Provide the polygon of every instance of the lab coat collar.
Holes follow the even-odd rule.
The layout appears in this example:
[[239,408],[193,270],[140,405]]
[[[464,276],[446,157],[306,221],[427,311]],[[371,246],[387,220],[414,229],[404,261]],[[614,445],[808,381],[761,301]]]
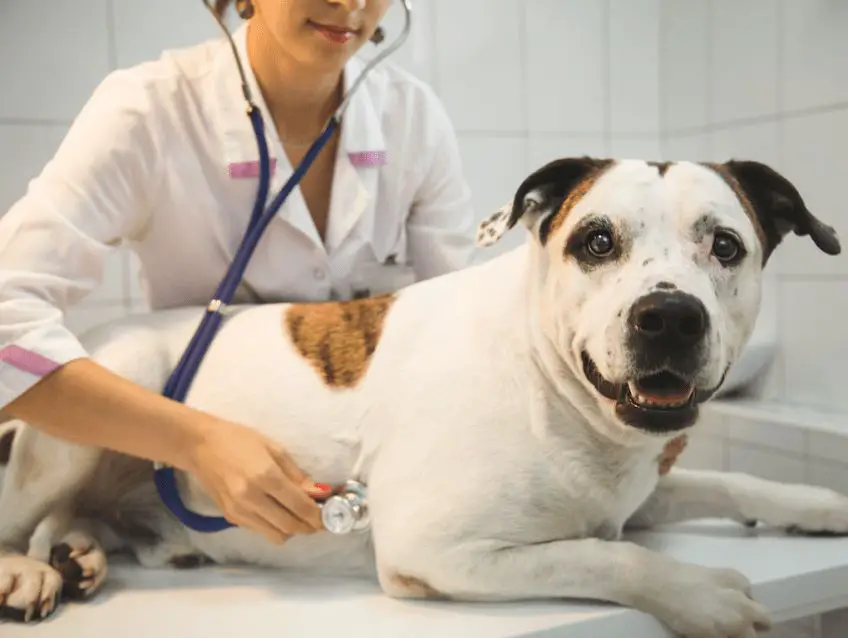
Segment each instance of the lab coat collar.
[[[388,161],[386,145],[381,123],[388,86],[388,76],[378,67],[371,72],[352,97],[344,115],[334,180],[326,247],[330,251],[337,247],[356,224],[373,205],[377,186],[378,168]],[[228,172],[231,179],[256,179],[259,175],[257,146],[253,130],[245,111],[246,106],[238,85],[238,72],[230,50],[227,45],[222,51],[218,63],[224,65],[217,97],[218,121],[223,133]],[[243,24],[233,35],[236,46],[253,99],[265,122],[272,173],[269,201],[273,199],[293,171],[273,128],[273,122],[249,62],[246,47],[247,24]],[[295,189],[279,214],[318,244],[322,245],[299,189]],[[344,87],[346,94],[366,65],[361,59],[353,57],[344,68]]]

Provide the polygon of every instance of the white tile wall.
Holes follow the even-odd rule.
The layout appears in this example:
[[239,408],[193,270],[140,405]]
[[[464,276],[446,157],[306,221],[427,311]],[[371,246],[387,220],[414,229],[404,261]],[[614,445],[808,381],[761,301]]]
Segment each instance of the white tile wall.
[[0,99],[0,118],[7,120],[41,121],[46,120],[68,122],[83,105],[91,91],[109,70],[110,31],[108,27],[107,0],[80,0],[76,2],[60,2],[46,10],[43,4],[35,2],[4,3],[0,24],[0,59],[4,60],[0,73],[3,89]]
[[712,123],[723,123],[771,115],[777,113],[778,77],[778,18],[780,3],[773,0],[747,0],[743,2],[725,2],[715,0],[710,3],[710,98],[709,111]]
[[[848,27],[848,4],[831,0],[749,0],[745,2],[725,2],[721,0],[664,0],[661,5],[660,97],[663,153],[667,158],[726,160],[732,157],[763,160],[785,175],[800,191],[811,211],[836,228],[845,243],[848,236],[848,208],[844,203],[844,183],[848,170],[848,43],[844,35]],[[777,285],[776,325],[782,346],[765,394],[792,402],[810,402],[823,407],[848,411],[848,394],[842,389],[845,331],[835,314],[845,310],[845,294],[848,289],[848,252],[834,258],[821,253],[808,238],[788,237],[767,268]]]
[[[0,211],[6,211],[25,193],[30,180],[38,174],[57,149],[67,130],[67,124],[35,123],[27,124],[0,120]],[[4,100],[0,98],[0,106]]]
[[[523,5],[515,0],[437,0],[435,4],[436,38],[437,45],[435,51],[437,87],[457,129],[461,131],[517,132],[526,130],[524,73],[523,64]],[[485,28],[480,28],[481,16],[485,16]]]
[[609,126],[613,135],[651,134],[655,140],[660,127],[659,54],[660,0],[610,0],[609,27]]
[[[610,54],[609,42],[610,4],[608,0],[536,0],[530,2],[514,1],[524,7],[526,30],[526,69],[523,90],[528,112],[528,127],[530,131],[578,134],[602,134],[607,131],[610,114],[609,100]],[[505,83],[502,89],[508,91],[512,88]]]
[[831,0],[784,0],[781,5],[782,17],[783,64],[781,82],[781,101],[783,108],[792,111],[848,103],[848,84],[845,80],[848,57],[848,38],[844,37],[848,22],[848,3]]
[[[689,129],[699,129],[707,126],[709,122],[710,90],[710,31],[709,26],[710,0],[663,0],[661,4],[660,23],[660,75],[662,128],[667,131],[679,132]],[[688,153],[684,154],[675,158],[687,157]]]

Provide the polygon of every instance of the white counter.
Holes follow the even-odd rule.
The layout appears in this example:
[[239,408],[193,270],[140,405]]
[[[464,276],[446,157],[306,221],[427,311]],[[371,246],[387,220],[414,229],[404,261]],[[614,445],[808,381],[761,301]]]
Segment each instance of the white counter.
[[[502,604],[473,604],[397,601],[385,598],[372,583],[310,580],[279,572],[218,568],[206,568],[190,571],[153,571],[127,565],[113,565],[107,586],[92,603],[65,605],[51,621],[25,627],[3,623],[0,633],[4,638],[143,638],[212,638],[293,637],[446,638],[567,636],[571,638],[597,638],[601,636],[627,636],[631,638],[666,638],[672,635],[648,615],[610,605],[549,602]],[[848,538],[791,538],[768,530],[749,531],[737,525],[705,521],[629,536],[635,541],[681,559],[705,565],[736,567],[753,581],[755,597],[773,610],[775,623],[848,606]]]

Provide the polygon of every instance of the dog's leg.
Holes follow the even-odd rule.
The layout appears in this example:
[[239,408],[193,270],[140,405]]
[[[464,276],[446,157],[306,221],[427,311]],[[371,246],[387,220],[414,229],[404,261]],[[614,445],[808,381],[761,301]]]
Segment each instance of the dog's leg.
[[848,497],[825,488],[798,484],[779,483],[740,473],[675,469],[661,479],[654,493],[627,523],[627,528],[643,528],[701,518],[721,518],[734,520],[753,526],[758,522],[805,533],[825,533],[848,534]]
[[83,600],[94,594],[102,584],[107,574],[106,551],[94,536],[94,523],[84,520],[73,520],[70,508],[60,508],[54,511],[38,524],[30,540],[27,556],[15,554],[7,550],[0,560],[0,616],[24,622],[47,617],[56,610],[60,599]]
[[[745,576],[735,570],[710,568],[684,563],[629,542],[611,542],[595,539],[554,541],[522,546],[477,542],[437,548],[416,546],[403,553],[407,561],[387,562],[398,547],[380,552],[380,583],[388,595],[407,598],[439,598],[479,601],[561,598],[593,599],[625,605],[653,615],[680,635],[708,638],[728,638],[732,636],[754,636],[756,630],[770,627],[767,611],[750,597],[750,585]],[[415,567],[410,569],[397,568],[402,562]]]
[[97,592],[107,576],[108,568],[106,552],[92,533],[90,525],[84,521],[78,521],[51,547],[48,558],[49,564],[61,574],[63,581],[63,595],[67,598],[75,600],[87,599]]
[[100,449],[80,446],[62,441],[32,428],[22,425],[17,430],[11,446],[11,455],[5,471],[0,500],[0,549],[23,551],[36,526],[52,509],[61,508],[63,502],[74,495],[93,472],[102,453]]

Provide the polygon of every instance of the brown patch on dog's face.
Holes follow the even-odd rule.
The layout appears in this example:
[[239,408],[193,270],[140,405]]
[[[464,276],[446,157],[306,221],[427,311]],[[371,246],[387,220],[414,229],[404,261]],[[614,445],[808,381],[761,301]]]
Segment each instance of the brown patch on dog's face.
[[569,213],[574,207],[589,191],[604,173],[613,163],[612,161],[598,163],[598,166],[584,177],[569,191],[558,210],[553,216],[547,229],[547,235],[549,236],[556,232],[564,223]]
[[340,388],[353,388],[364,375],[380,338],[385,318],[394,299],[393,295],[383,295],[350,301],[291,305],[285,315],[285,325],[291,341],[299,352],[311,365],[328,386]]
[[673,438],[667,442],[659,458],[659,472],[660,476],[667,474],[672,468],[686,447],[688,442],[688,437],[684,434]]
[[764,248],[768,245],[768,238],[752,203],[742,187],[726,166],[716,163],[706,163],[706,165],[717,173],[733,191],[751,222],[755,230],[758,239]]
[[395,586],[402,590],[404,596],[411,598],[437,600],[449,600],[448,596],[430,586],[428,583],[418,578],[396,573],[391,578]]

